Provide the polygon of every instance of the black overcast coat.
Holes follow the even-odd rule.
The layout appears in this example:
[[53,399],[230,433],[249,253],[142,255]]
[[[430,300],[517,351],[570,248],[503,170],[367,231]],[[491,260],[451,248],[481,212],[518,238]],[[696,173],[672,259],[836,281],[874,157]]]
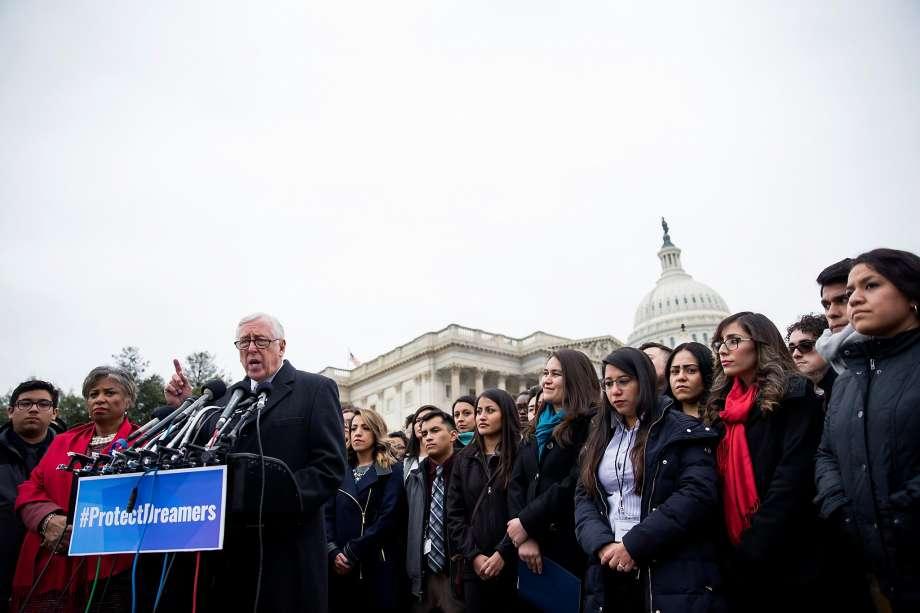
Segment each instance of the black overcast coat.
[[803,610],[814,610],[810,603],[821,602],[820,591],[824,586],[825,563],[823,559],[822,536],[816,509],[813,504],[815,455],[821,435],[824,412],[822,396],[817,395],[811,382],[798,374],[790,375],[783,400],[771,411],[763,411],[758,401],[752,408],[745,424],[747,440],[760,504],[752,517],[750,528],[743,532],[738,546],[728,548],[724,583],[733,606],[744,611],[774,610],[801,604]]
[[583,574],[587,558],[575,538],[574,513],[574,498],[578,477],[578,456],[587,439],[591,415],[583,415],[575,418],[570,425],[572,436],[571,444],[562,446],[551,437],[546,444],[542,459],[538,459],[536,439],[533,435],[522,442],[516,459],[508,494],[509,513],[511,518],[518,518],[529,535],[536,540],[544,557],[548,557],[579,577]]
[[868,340],[844,349],[843,354],[848,369],[835,381],[834,394],[827,414],[816,466],[817,498],[823,516],[838,520],[852,550],[878,578],[882,591],[892,602],[895,611],[920,611],[920,330],[914,330],[889,339]]
[[[705,613],[725,610],[717,558],[719,500],[715,453],[720,434],[697,420],[671,408],[671,398],[662,398],[652,415],[647,417],[652,420],[644,458],[644,472],[646,478],[641,497],[641,522],[626,534],[622,542],[639,567],[644,596],[651,611],[690,613]],[[607,494],[597,481],[598,491],[590,498],[580,482],[576,494],[575,514],[577,539],[590,558],[585,580],[585,612],[617,611],[617,602],[610,602],[606,587],[614,571],[601,566],[597,553],[615,539],[608,517]],[[607,429],[609,442],[612,432],[609,413],[606,421],[598,426]]]
[[[446,501],[446,526],[454,553],[462,554],[467,561],[467,568],[472,570],[472,561],[479,555],[490,556],[498,550],[507,566],[516,566],[517,556],[515,548],[506,534],[506,525],[509,519],[506,488],[491,475],[497,470],[498,456],[492,456],[490,466],[475,440],[455,455]],[[470,517],[481,495],[482,499],[474,521],[470,524]]]
[[[299,505],[293,504],[285,512],[266,515],[263,522],[264,564],[262,574],[259,609],[266,612],[297,611],[327,612],[328,565],[323,506],[336,492],[346,467],[342,419],[337,386],[331,379],[297,370],[286,360],[272,381],[273,391],[263,412],[260,424],[264,454],[282,460],[292,471],[300,493]],[[209,608],[216,611],[252,610],[259,556],[257,521],[253,515],[229,516],[224,548],[212,561],[214,606]],[[234,451],[258,455],[259,451],[254,423],[244,427]],[[218,402],[223,405],[229,396]]]

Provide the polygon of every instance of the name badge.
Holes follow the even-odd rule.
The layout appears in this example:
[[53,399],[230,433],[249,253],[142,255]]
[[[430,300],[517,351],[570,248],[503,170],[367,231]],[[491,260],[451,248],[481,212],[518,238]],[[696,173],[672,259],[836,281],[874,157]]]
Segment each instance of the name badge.
[[638,520],[616,519],[614,522],[614,537],[615,542],[622,542],[623,537],[635,526],[640,523]]
[[432,542],[430,538],[428,538],[424,541],[423,550],[423,554],[427,555],[431,552],[432,548]]

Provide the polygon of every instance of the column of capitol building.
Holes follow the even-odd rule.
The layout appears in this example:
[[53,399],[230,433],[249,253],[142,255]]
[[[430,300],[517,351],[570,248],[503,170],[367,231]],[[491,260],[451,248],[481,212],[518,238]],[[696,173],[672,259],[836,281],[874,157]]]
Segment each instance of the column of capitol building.
[[[402,429],[404,417],[423,404],[432,404],[448,411],[454,399],[463,394],[476,395],[485,388],[498,387],[514,394],[538,383],[548,352],[563,347],[577,349],[587,354],[599,369],[601,359],[624,343],[610,335],[573,339],[538,331],[522,338],[516,338],[451,323],[441,330],[425,333],[412,340],[350,370],[332,367],[325,368],[320,374],[332,378],[339,385],[341,402],[376,410],[385,418],[390,430]],[[629,344],[634,347],[648,341],[655,341],[672,347],[691,339],[708,344],[715,326],[729,313],[724,300],[711,288],[694,280],[681,266],[680,251],[671,241],[663,219],[664,241],[658,254],[663,271],[654,289],[640,302]]]

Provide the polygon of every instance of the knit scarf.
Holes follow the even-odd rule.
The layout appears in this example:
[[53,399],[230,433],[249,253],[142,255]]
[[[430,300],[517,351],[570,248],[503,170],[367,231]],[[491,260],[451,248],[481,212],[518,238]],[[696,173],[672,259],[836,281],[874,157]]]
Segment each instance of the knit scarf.
[[726,428],[725,434],[717,450],[718,467],[724,483],[723,499],[724,515],[729,538],[734,545],[739,545],[742,533],[751,526],[751,517],[756,512],[760,502],[758,497],[750,453],[746,437],[745,422],[753,405],[757,392],[757,385],[751,385],[746,391],[742,389],[741,381],[737,377],[726,399],[724,409],[719,414]]
[[535,433],[538,455],[538,460],[541,460],[545,445],[549,440],[555,427],[564,420],[565,414],[564,410],[556,411],[551,404],[547,403],[539,418],[538,422],[535,429]]

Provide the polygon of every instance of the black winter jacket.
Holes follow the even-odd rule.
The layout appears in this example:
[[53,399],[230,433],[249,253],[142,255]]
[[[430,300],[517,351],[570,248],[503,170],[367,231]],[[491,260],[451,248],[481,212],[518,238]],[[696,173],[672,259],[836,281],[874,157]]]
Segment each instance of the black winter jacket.
[[[0,428],[0,603],[0,607],[5,607],[10,595],[11,584],[16,565],[25,528],[14,510],[14,505],[20,484],[29,478],[30,471],[21,449],[24,443],[12,432],[12,423],[8,422]],[[37,459],[41,458],[54,436],[54,432],[49,429],[46,439],[38,449]]]
[[574,496],[578,478],[578,456],[587,439],[591,416],[578,416],[571,422],[572,442],[564,447],[551,438],[546,443],[542,459],[538,460],[536,437],[531,437],[522,442],[516,460],[508,493],[508,500],[510,517],[519,519],[529,536],[537,540],[543,557],[548,557],[578,576],[582,576],[586,563],[586,557],[575,537],[574,516]]
[[[647,607],[651,611],[700,613],[724,609],[720,574],[716,559],[719,524],[718,485],[715,456],[719,433],[697,420],[671,408],[671,398],[661,398],[657,407],[648,418],[652,420],[644,458],[645,483],[642,490],[641,521],[622,538],[624,546],[639,566]],[[614,571],[601,565],[597,554],[602,547],[614,541],[607,508],[607,494],[598,481],[596,493],[590,498],[580,482],[577,490],[575,509],[577,538],[590,560],[585,583],[585,612],[617,610],[617,602],[608,602],[605,585]],[[612,431],[609,413],[596,427],[605,428],[609,439]]]
[[843,357],[848,367],[835,383],[832,401],[827,414],[816,466],[817,500],[823,516],[838,519],[852,545],[879,580],[880,586],[897,610],[920,611],[920,330],[915,330],[887,339],[872,339],[844,348]]
[[[347,467],[336,497],[325,504],[325,522],[328,556],[330,564],[330,611],[349,611],[372,605],[375,610],[398,611],[404,601],[400,588],[404,585],[404,561],[405,549],[404,536],[406,513],[401,464],[397,463],[389,468],[374,464],[356,484],[351,466]],[[355,569],[344,577],[335,574],[333,563],[338,553],[344,553]]]
[[[446,525],[453,551],[463,556],[467,561],[467,570],[472,574],[472,561],[479,555],[490,556],[498,550],[505,563],[505,568],[515,568],[517,558],[516,549],[506,534],[509,517],[506,487],[492,476],[497,469],[499,460],[498,456],[493,456],[489,464],[475,440],[457,454],[454,460],[446,501]],[[470,518],[481,496],[482,500],[479,504],[475,518]]]

